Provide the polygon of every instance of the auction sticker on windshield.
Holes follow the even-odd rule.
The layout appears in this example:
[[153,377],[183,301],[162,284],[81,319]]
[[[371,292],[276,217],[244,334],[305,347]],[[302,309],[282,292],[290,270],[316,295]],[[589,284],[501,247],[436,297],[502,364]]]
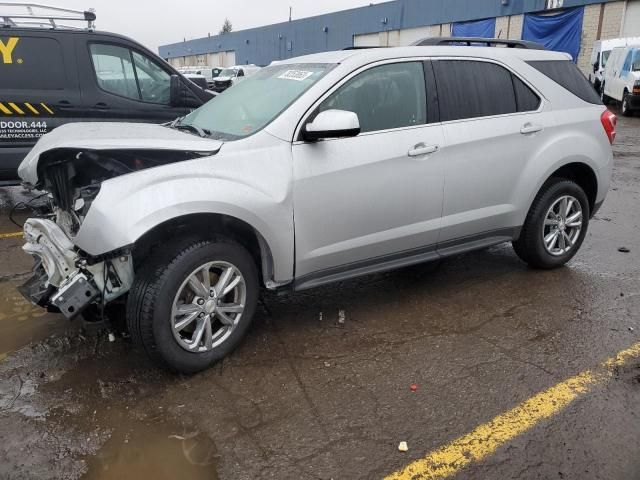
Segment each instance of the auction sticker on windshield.
[[301,70],[287,70],[279,76],[277,78],[281,79],[285,79],[299,81],[303,81],[312,76],[314,72]]

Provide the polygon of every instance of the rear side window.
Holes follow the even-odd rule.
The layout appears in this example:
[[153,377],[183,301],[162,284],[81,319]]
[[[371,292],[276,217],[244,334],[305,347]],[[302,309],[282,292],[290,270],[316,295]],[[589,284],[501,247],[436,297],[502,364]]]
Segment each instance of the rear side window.
[[55,39],[42,37],[14,36],[0,35],[0,42],[2,42],[2,53],[0,57],[0,89],[31,90],[61,90],[65,88],[66,78],[62,50],[60,45]]
[[493,63],[467,60],[434,60],[433,65],[436,78],[441,121],[448,121],[506,114],[536,110],[541,102],[538,96],[526,85],[508,70],[501,66]]
[[540,99],[524,82],[514,75],[512,73],[512,78],[518,112],[536,111],[540,104]]
[[599,95],[573,62],[569,60],[553,60],[549,61],[529,61],[527,63],[581,99],[589,103],[596,104],[602,104]]

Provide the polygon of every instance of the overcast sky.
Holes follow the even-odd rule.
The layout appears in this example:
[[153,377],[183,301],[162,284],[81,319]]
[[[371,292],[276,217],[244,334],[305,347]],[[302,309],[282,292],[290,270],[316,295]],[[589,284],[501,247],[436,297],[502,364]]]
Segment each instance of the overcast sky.
[[212,35],[218,33],[226,16],[232,22],[234,31],[288,20],[289,6],[293,6],[293,19],[301,18],[361,6],[368,5],[372,0],[47,0],[46,4],[82,10],[90,8],[96,9],[98,29],[110,31],[130,36],[156,52],[158,45],[177,42],[186,39],[205,37],[209,31]]

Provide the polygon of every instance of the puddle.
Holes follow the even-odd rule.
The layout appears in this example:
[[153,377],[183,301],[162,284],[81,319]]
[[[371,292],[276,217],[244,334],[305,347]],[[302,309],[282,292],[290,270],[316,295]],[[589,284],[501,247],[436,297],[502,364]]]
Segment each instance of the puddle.
[[43,309],[32,305],[26,300],[21,295],[16,289],[17,283],[12,281],[0,282],[0,361],[10,353],[31,342],[40,341],[54,334],[61,334],[72,328],[78,328],[79,322],[72,323],[57,314],[48,313]]
[[217,456],[215,446],[206,435],[196,432],[185,433],[182,428],[173,426],[163,421],[146,423],[135,421],[127,426],[117,428],[96,454],[85,458],[88,469],[86,474],[82,476],[82,480],[103,480],[116,478],[120,480],[138,480],[147,478],[157,480],[172,480],[176,479],[187,480],[214,480],[218,479],[216,467]]

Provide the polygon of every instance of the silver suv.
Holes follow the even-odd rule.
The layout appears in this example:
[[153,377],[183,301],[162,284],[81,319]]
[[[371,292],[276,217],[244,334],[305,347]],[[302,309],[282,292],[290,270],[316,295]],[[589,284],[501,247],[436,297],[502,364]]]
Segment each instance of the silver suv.
[[247,331],[255,312],[260,288],[297,290],[436,259],[509,241],[520,258],[537,269],[561,267],[575,255],[585,237],[589,220],[604,201],[610,183],[616,120],[572,62],[564,54],[520,48],[419,46],[330,52],[276,62],[185,117],[164,126],[128,123],[64,125],[43,137],[18,170],[25,183],[50,193],[51,214],[25,222],[26,251],[36,258],[35,274],[20,290],[34,302],[70,317],[78,315],[115,321],[125,316],[130,335],[158,362],[176,371],[193,372],[206,368],[233,350]]

